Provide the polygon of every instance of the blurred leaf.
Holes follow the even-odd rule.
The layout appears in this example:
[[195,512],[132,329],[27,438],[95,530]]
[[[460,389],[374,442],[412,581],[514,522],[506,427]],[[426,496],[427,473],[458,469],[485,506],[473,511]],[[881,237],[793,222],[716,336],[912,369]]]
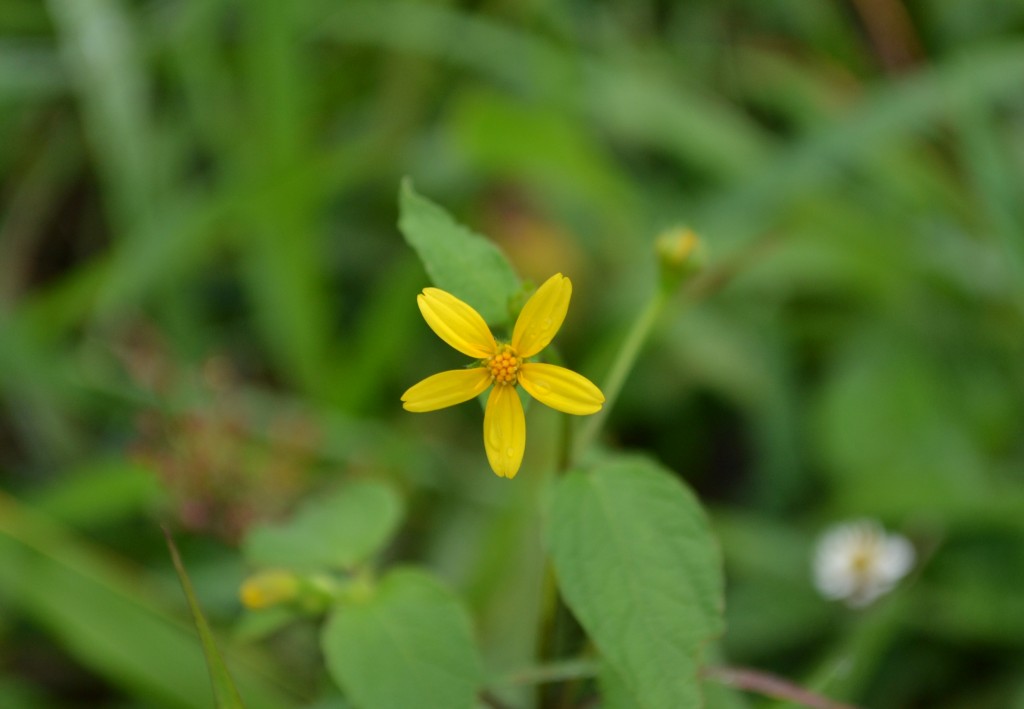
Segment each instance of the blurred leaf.
[[255,565],[307,570],[317,570],[336,567],[350,568],[364,561],[382,548],[395,532],[402,515],[402,502],[391,488],[381,483],[365,481],[351,483],[332,493],[309,501],[288,522],[257,526],[249,532],[243,544],[243,550],[248,561]]
[[483,17],[433,5],[409,2],[350,2],[340,5],[330,2],[331,13],[310,13],[312,30],[346,42],[362,42],[434,56],[483,75],[503,87],[511,86],[524,94],[550,104],[574,108],[586,122],[594,122],[623,141],[654,147],[677,159],[685,167],[697,166],[716,176],[738,175],[766,157],[767,143],[761,130],[741,112],[680,82],[668,72],[669,62],[655,70],[647,63],[635,67],[595,59],[575,51],[567,51],[554,42]]
[[243,704],[226,665],[218,649],[210,627],[203,613],[177,548],[168,530],[164,527],[164,533],[175,570],[187,599],[192,616],[200,637],[214,692],[216,706],[220,708],[241,708]]
[[400,228],[407,241],[419,255],[434,285],[451,293],[471,305],[493,326],[509,321],[509,301],[520,289],[520,280],[501,252],[492,242],[460,225],[443,209],[415,191],[410,180],[406,179],[402,184],[400,195]]
[[[194,631],[164,610],[152,590],[152,580],[125,569],[123,562],[116,562],[87,546],[60,527],[8,496],[0,494],[0,589],[6,602],[46,629],[75,659],[115,684],[160,706],[189,708],[209,705],[210,693],[209,677],[200,649],[196,646]],[[251,707],[281,708],[295,705],[294,700],[273,680],[247,664],[236,663],[234,673]]]
[[420,332],[418,325],[420,314],[411,304],[409,294],[422,283],[423,271],[416,257],[406,251],[395,264],[384,271],[369,293],[365,307],[349,335],[348,356],[339,362],[334,377],[332,400],[348,411],[363,411],[389,385],[388,376],[393,376],[407,358],[414,337]]
[[314,121],[308,118],[309,86],[313,75],[303,46],[297,39],[296,15],[302,3],[282,3],[275,0],[253,0],[241,16],[243,34],[242,51],[246,105],[243,135],[260,149],[242,149],[226,155],[240,182],[251,189],[244,204],[242,253],[249,294],[267,348],[285,376],[301,385],[311,397],[327,389],[324,385],[332,320],[324,257],[324,242],[320,214],[323,191],[309,189],[302,172],[317,156],[309,130]]
[[822,390],[818,416],[821,449],[829,472],[833,474],[851,512],[881,514],[896,505],[905,505],[907,513],[926,507],[943,506],[952,499],[964,503],[982,498],[986,489],[985,463],[974,441],[961,423],[958,399],[949,376],[945,374],[934,356],[892,329],[873,325],[853,341],[836,363]]
[[801,576],[782,581],[767,578],[731,583],[726,605],[728,630],[724,643],[730,657],[739,662],[770,665],[780,654],[797,651],[823,639],[834,625],[840,612],[838,607],[829,604],[812,589],[808,563],[807,568]]
[[850,174],[847,168],[869,164],[905,141],[921,138],[928,130],[937,131],[953,105],[986,104],[1017,95],[1024,75],[1024,45],[1016,43],[978,47],[876,88],[841,118],[791,143],[773,159],[762,161],[742,179],[715,198],[701,204],[701,213],[693,217],[693,223],[703,232],[716,235],[716,254],[724,254],[733,248],[747,244],[752,237],[763,233],[781,208],[802,195],[843,184]]
[[[621,178],[607,153],[602,150],[596,136],[582,129],[579,120],[566,112],[555,110],[549,106],[515,100],[493,91],[465,91],[454,108],[452,121],[453,139],[481,169],[495,172],[500,177],[515,176],[539,192],[569,193],[577,197],[589,209],[595,208],[621,219],[624,211],[628,213],[634,196],[628,183]],[[529,145],[531,150],[522,150],[523,145]]]
[[416,707],[470,708],[476,706],[476,695],[482,680],[482,670],[475,646],[469,617],[459,600],[433,577],[419,570],[399,569],[389,573],[369,598],[352,601],[334,611],[323,630],[322,643],[329,672],[360,709],[406,709]]
[[302,615],[300,610],[292,605],[281,604],[263,609],[250,609],[239,619],[234,628],[233,637],[237,640],[243,642],[254,642],[270,635],[301,619]]
[[122,0],[49,0],[48,6],[57,30],[65,67],[74,84],[82,108],[85,126],[105,185],[115,223],[122,228],[152,219],[153,200],[161,161],[155,159],[155,143],[150,111],[150,89],[144,59],[130,15]]
[[601,694],[601,709],[641,709],[642,705],[635,700],[624,680],[607,662],[601,662],[598,679]]
[[162,491],[155,473],[138,463],[121,459],[86,462],[60,478],[59,482],[44,489],[33,497],[32,503],[38,510],[77,527],[111,525],[137,515],[143,510],[161,499]]
[[52,48],[41,44],[0,40],[0,105],[15,101],[46,99],[60,95],[67,90],[67,82],[58,58]]
[[682,483],[660,465],[640,457],[621,457],[599,465],[589,472],[574,470],[557,483],[549,513],[548,543],[559,584],[566,601],[613,670],[621,676],[639,707],[697,706],[702,700],[698,673],[703,645],[722,631],[723,580],[720,556],[699,503]]
[[[936,553],[929,563],[926,574],[907,592],[914,593],[913,611],[908,618],[923,634],[948,642],[970,643],[1015,646],[1024,635],[1024,595],[1018,592],[1024,585],[1024,529],[995,532],[981,523],[968,522],[959,528]],[[1024,519],[1024,508],[1018,508],[1019,519]]]
[[34,685],[29,679],[16,676],[9,676],[0,674],[0,695],[8,706],[20,709],[55,709],[58,705],[48,698],[43,688]]

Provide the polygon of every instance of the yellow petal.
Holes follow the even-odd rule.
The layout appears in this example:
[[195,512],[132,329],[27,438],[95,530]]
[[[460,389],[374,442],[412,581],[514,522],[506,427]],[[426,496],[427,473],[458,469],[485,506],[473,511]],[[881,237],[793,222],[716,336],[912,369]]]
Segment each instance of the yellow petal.
[[471,399],[483,392],[491,382],[491,371],[484,367],[475,367],[467,369],[445,371],[431,376],[421,381],[410,388],[402,395],[403,407],[410,412],[426,412],[455,405]]
[[498,385],[493,388],[489,397],[484,416],[484,439],[487,456],[493,471],[500,477],[513,478],[517,473],[521,464],[525,448],[526,435],[524,411],[518,394],[514,386]]
[[593,414],[601,409],[605,399],[600,389],[584,376],[565,368],[553,365],[540,363],[525,363],[519,368],[518,381],[532,397],[552,408],[569,414],[580,415]]
[[571,281],[559,273],[548,279],[525,304],[515,324],[511,344],[519,356],[526,358],[536,354],[549,344],[561,326],[566,315],[572,291]]
[[445,291],[435,288],[426,288],[417,298],[419,307],[426,322],[440,338],[457,350],[472,357],[481,359],[493,355],[497,348],[493,337],[483,318],[472,307]]

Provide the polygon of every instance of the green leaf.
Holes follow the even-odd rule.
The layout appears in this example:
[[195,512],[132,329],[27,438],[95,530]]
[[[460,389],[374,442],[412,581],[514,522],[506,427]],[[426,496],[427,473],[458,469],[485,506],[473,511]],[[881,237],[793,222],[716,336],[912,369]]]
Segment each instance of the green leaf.
[[215,704],[218,708],[242,708],[243,703],[226,665],[218,649],[212,632],[199,604],[177,548],[166,526],[163,530],[174,566],[187,599],[194,622],[199,633],[214,692]]
[[[93,547],[68,529],[0,491],[0,587],[5,613],[16,613],[42,630],[74,660],[143,705],[179,708],[210,705],[210,677],[195,639],[195,631],[168,611],[170,600],[157,593],[158,579],[143,568],[133,566],[129,560],[111,556],[110,551]],[[235,660],[235,681],[253,709],[274,709],[298,705],[293,690],[281,683],[281,677],[256,669],[270,666],[253,648],[227,647],[227,656]]]
[[509,300],[521,290],[519,278],[500,251],[492,242],[457,223],[446,211],[415,191],[410,180],[405,179],[400,190],[400,215],[399,226],[409,245],[416,251],[435,286],[451,293],[471,305],[492,325],[506,323],[509,318]]
[[248,562],[258,566],[271,566],[304,570],[316,570],[331,567],[351,568],[380,550],[396,530],[402,515],[402,503],[390,487],[380,483],[366,481],[349,484],[333,493],[305,504],[290,521],[282,524],[257,526],[247,536],[242,547]]
[[76,528],[110,526],[123,520],[137,517],[140,513],[162,500],[163,491],[156,475],[139,462],[115,458],[104,458],[84,462],[69,470],[56,482],[36,492],[31,501],[36,509]]
[[139,220],[152,219],[152,208],[162,161],[156,158],[156,138],[149,101],[152,91],[146,71],[145,50],[135,29],[131,10],[123,0],[50,0],[47,4],[55,27],[65,68],[77,93],[82,119],[113,216],[122,227],[137,224]]
[[388,573],[372,596],[338,608],[324,627],[322,643],[329,672],[357,707],[364,709],[406,709],[410,707],[441,707],[455,709],[473,707],[482,681],[482,668],[473,640],[469,617],[460,601],[433,577],[418,570],[400,569]]
[[619,457],[587,471],[572,471],[559,481],[552,497],[547,539],[559,586],[567,603],[599,649],[606,663],[622,680],[639,708],[698,706],[702,702],[698,674],[702,646],[722,631],[723,583],[720,555],[699,502],[677,478],[653,461],[638,457]]
[[621,676],[610,667],[607,662],[602,662],[598,676],[598,682],[601,693],[601,709],[641,709]]
[[5,39],[0,42],[0,105],[8,104],[18,101],[48,99],[61,95],[66,91],[67,81],[59,62],[52,49],[40,43]]
[[[525,102],[491,90],[472,90],[462,92],[453,109],[451,123],[453,138],[475,168],[492,175],[522,180],[544,194],[574,197],[608,218],[622,219],[633,205],[635,194],[613,165],[597,136],[581,129],[577,118],[547,103]],[[523,151],[522,145],[531,145],[531,150]]]

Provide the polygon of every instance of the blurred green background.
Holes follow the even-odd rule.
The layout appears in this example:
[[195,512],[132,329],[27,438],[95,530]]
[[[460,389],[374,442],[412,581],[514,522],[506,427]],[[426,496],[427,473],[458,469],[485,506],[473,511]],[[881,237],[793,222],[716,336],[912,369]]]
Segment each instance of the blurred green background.
[[[534,659],[543,570],[535,497],[558,440],[559,415],[534,406],[524,470],[511,484],[488,471],[475,405],[418,417],[401,411],[400,393],[427,374],[463,364],[422,322],[414,298],[428,279],[396,228],[398,184],[404,175],[472,228],[493,238],[533,283],[559,271],[574,280],[574,300],[557,343],[567,364],[598,382],[655,280],[654,237],[667,226],[689,224],[705,242],[715,283],[672,302],[610,418],[606,443],[650,451],[694,487],[709,511],[727,563],[727,630],[718,653],[724,663],[756,666],[870,707],[1024,707],[1024,3],[1020,0],[668,0],[416,2],[317,0],[0,0],[0,704],[6,706],[208,706],[209,680],[156,519],[172,523],[194,583],[250,706],[343,706],[323,670],[312,620],[275,631],[244,621],[236,590],[247,572],[236,547],[247,529],[344,480],[374,476],[400,488],[410,512],[388,559],[426,564],[453,584],[471,607],[488,672],[514,671]],[[920,566],[890,597],[861,612],[821,600],[810,582],[810,558],[817,534],[836,521],[873,516],[914,541]],[[732,697],[730,706],[763,706],[763,699]]]

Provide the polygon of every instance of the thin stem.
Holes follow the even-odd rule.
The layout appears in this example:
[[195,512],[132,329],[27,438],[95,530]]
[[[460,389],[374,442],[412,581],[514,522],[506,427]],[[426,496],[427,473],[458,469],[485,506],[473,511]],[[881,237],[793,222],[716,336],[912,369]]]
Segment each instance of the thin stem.
[[635,363],[641,349],[658,319],[668,299],[668,294],[665,289],[659,288],[653,295],[634,323],[621,347],[602,387],[606,401],[601,411],[587,418],[577,438],[572,460],[577,461],[593,442],[617,399]]
[[506,674],[496,679],[494,684],[505,685],[519,685],[540,684],[588,678],[595,676],[598,670],[598,662],[585,658],[577,658],[526,668]]
[[708,667],[702,672],[705,678],[734,688],[796,703],[811,709],[857,709],[852,705],[839,702],[815,693],[777,676],[754,669],[734,667]]

